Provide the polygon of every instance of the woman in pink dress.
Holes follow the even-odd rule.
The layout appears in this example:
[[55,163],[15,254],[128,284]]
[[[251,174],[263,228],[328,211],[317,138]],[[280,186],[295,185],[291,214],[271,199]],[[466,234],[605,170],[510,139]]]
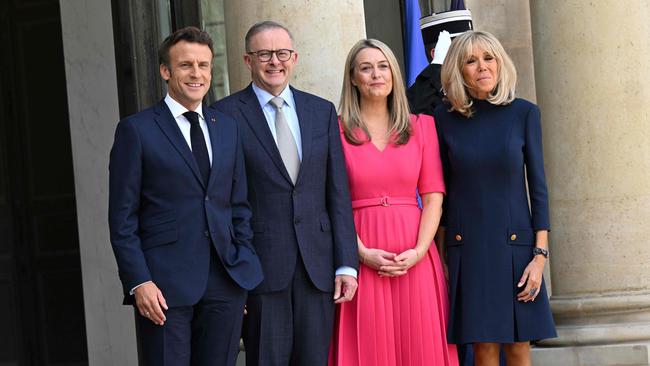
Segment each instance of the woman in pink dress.
[[[353,208],[361,264],[358,276],[359,285],[355,299],[337,307],[335,332],[328,363],[332,366],[435,366],[458,365],[456,347],[446,342],[446,325],[448,314],[447,286],[443,266],[433,241],[440,218],[444,187],[434,120],[426,115],[410,115],[401,75],[395,56],[384,43],[371,39],[359,41],[351,50],[347,58],[340,107],[340,124]],[[423,209],[418,206],[416,191],[421,195]]]

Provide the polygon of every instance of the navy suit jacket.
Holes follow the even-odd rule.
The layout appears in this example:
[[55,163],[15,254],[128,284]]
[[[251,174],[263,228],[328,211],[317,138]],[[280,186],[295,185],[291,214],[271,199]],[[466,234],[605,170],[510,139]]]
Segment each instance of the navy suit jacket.
[[119,121],[110,158],[109,211],[109,222],[111,241],[117,261],[126,303],[133,302],[129,290],[142,283],[151,280],[160,288],[169,306],[194,305],[205,292],[210,264],[210,245],[214,246],[219,259],[232,279],[244,289],[254,288],[262,279],[261,265],[251,244],[250,209],[246,199],[246,180],[239,129],[234,120],[214,110],[204,108],[203,112],[208,127],[213,153],[211,172],[207,186],[203,181],[192,152],[165,102],[161,101],[153,107]]
[[258,293],[282,290],[290,285],[299,253],[314,285],[322,291],[333,291],[335,269],[344,266],[358,268],[357,247],[346,171],[335,108],[331,102],[292,88],[301,133],[302,151],[302,162],[295,186],[290,179],[261,107],[251,85],[247,88],[217,102],[211,106],[235,118],[239,124],[242,136],[248,180],[248,197],[252,208],[253,216],[251,223],[254,233],[253,243],[262,263],[265,279],[254,291]]

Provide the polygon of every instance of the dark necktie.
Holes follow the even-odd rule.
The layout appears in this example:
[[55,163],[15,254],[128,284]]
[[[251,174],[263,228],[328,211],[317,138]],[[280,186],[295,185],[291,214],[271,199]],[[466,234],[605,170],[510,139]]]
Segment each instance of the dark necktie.
[[204,182],[207,185],[210,172],[210,161],[204,135],[199,123],[199,114],[193,111],[189,111],[182,114],[187,118],[191,125],[190,132],[191,148]]

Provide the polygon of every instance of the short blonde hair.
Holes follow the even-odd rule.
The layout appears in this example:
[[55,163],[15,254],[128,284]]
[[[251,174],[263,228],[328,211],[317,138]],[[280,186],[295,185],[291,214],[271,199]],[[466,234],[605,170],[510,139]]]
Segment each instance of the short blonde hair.
[[475,45],[487,52],[494,57],[497,63],[497,80],[494,89],[489,93],[487,101],[496,105],[503,105],[511,103],[515,99],[516,71],[514,64],[496,37],[488,32],[478,31],[467,31],[454,39],[444,61],[441,71],[442,86],[447,98],[451,105],[451,109],[456,111],[469,118],[474,114],[472,97],[468,94],[467,85],[463,77],[463,69],[466,62],[470,57]]
[[346,139],[350,144],[359,145],[363,143],[354,135],[353,130],[358,127],[364,132],[369,142],[370,134],[367,127],[361,118],[360,105],[360,94],[358,88],[352,84],[352,76],[354,72],[356,58],[360,51],[367,48],[372,48],[380,50],[388,61],[391,71],[393,88],[388,97],[388,108],[390,115],[389,135],[397,135],[397,138],[392,142],[398,145],[406,144],[411,134],[410,113],[405,88],[402,81],[402,77],[396,57],[387,45],[375,39],[364,39],[357,42],[350,50],[345,63],[345,71],[339,108],[340,117]]

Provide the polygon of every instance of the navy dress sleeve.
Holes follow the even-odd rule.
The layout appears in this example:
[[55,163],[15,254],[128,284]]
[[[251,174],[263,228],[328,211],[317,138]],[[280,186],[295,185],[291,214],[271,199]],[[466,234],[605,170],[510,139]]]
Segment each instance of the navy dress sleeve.
[[540,120],[540,112],[538,107],[533,105],[526,116],[525,137],[524,160],[526,169],[531,209],[533,228],[535,231],[544,230],[550,230],[550,226],[548,200],[548,194],[544,170],[541,123]]

